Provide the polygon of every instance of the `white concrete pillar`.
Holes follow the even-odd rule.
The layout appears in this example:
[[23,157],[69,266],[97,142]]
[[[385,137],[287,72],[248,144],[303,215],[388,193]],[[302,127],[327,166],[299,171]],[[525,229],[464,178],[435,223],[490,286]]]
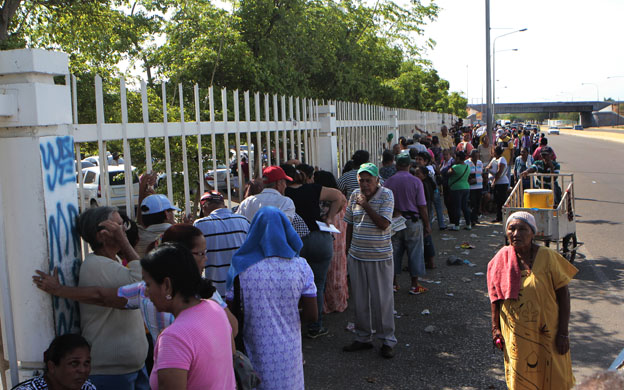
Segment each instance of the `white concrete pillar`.
[[338,177],[338,151],[337,142],[336,119],[336,106],[334,105],[318,106],[318,117],[321,124],[320,132],[316,147],[318,151],[318,164],[321,169],[331,172],[336,177]]
[[[0,254],[0,265],[8,271],[8,285],[2,284],[0,293],[10,295],[11,311],[3,304],[2,318],[5,355],[8,346],[14,345],[18,366],[12,360],[10,370],[13,384],[19,366],[19,380],[32,376],[35,370],[42,367],[43,353],[56,333],[77,332],[79,324],[78,313],[73,302],[55,299],[37,289],[30,279],[36,269],[48,270],[55,266],[59,268],[62,283],[75,285],[81,258],[79,242],[75,232],[73,219],[77,213],[77,205],[73,140],[71,133],[72,116],[69,85],[55,85],[53,76],[68,75],[68,56],[63,53],[29,49],[0,51],[0,218],[0,230],[4,237]],[[11,321],[14,329],[14,339],[4,331]]]

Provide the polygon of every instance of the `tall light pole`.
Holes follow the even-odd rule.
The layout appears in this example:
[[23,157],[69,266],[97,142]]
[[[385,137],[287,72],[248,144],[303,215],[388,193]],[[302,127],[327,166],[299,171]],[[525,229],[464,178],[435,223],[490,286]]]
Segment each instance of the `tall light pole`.
[[487,135],[490,140],[492,139],[493,119],[491,108],[492,101],[491,86],[491,72],[490,49],[490,0],[485,0],[485,14],[486,44],[486,109],[486,113]]
[[[495,66],[496,44],[496,40],[502,37],[521,32],[527,31],[527,28],[524,28],[516,30],[497,36],[495,39],[494,37],[493,46],[492,52],[493,54],[493,68],[495,71]],[[494,102],[491,107],[492,116],[493,120],[493,123],[495,123],[495,102]],[[494,99],[495,99],[494,89],[493,91]],[[495,86],[495,80],[493,77],[494,83]]]
[[600,101],[599,98],[599,88],[597,84],[595,83],[583,83],[580,85],[592,85],[596,87],[597,93],[597,99],[595,100]]
[[[495,68],[496,70],[495,62],[496,54],[497,52],[514,51],[518,51],[518,49],[507,49],[496,51],[495,50],[495,46],[496,38],[494,41],[494,48],[492,60],[493,64],[492,69],[492,77],[493,81],[492,90],[493,100],[492,113],[493,119],[495,124],[496,123],[495,114],[496,116],[496,111],[495,107],[496,103],[496,87]],[[516,31],[519,32],[520,30]]]

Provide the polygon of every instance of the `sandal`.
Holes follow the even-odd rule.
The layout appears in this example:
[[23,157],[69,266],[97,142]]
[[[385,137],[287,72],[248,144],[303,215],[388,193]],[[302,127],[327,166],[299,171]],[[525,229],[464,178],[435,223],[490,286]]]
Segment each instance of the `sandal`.
[[415,286],[412,286],[409,291],[409,294],[414,295],[418,295],[427,292],[428,290],[426,287],[419,285]]

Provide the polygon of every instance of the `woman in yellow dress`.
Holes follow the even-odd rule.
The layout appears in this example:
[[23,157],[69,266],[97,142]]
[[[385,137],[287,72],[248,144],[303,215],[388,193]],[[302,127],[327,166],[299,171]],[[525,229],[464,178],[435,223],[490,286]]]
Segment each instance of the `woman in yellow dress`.
[[511,245],[502,248],[488,264],[488,291],[491,303],[492,321],[492,337],[494,344],[504,352],[506,382],[509,389],[534,389],[547,390],[563,389],[568,390],[574,386],[575,380],[572,372],[570,355],[568,326],[570,314],[570,299],[568,285],[578,270],[555,251],[548,248],[539,246],[532,241],[536,232],[535,218],[529,212],[516,212],[509,217],[506,224],[506,235]]

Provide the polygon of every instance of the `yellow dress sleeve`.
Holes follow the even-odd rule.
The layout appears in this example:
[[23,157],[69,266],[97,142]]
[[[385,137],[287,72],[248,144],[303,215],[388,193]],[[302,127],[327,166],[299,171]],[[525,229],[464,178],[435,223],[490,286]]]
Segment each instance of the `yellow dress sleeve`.
[[569,283],[578,272],[578,269],[557,252],[551,249],[547,249],[550,257],[549,262],[549,269],[552,280],[552,284],[555,290],[556,290],[569,284]]

